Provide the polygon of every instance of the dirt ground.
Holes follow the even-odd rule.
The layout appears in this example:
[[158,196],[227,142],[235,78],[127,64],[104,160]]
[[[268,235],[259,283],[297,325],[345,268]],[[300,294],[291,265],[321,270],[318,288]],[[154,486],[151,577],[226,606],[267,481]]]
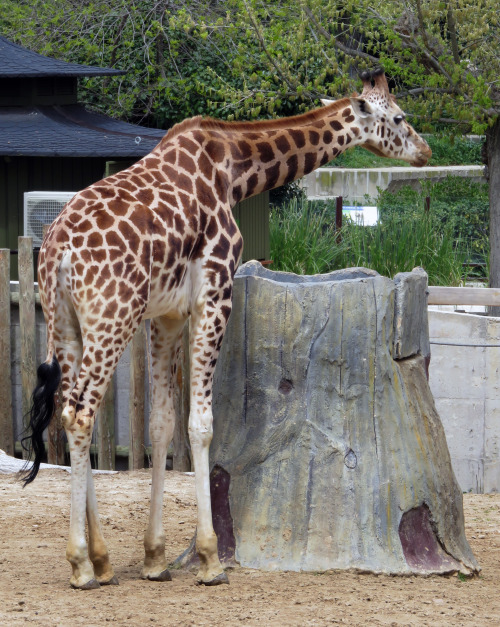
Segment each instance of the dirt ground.
[[[69,588],[70,568],[64,557],[69,520],[69,475],[63,470],[43,470],[33,484],[23,490],[13,475],[0,475],[0,626],[34,622],[47,627],[84,625],[88,627],[113,622],[119,625],[213,625],[264,624],[276,626],[346,624],[358,626],[377,625],[445,626],[454,625],[500,625],[500,495],[464,495],[467,537],[483,569],[479,577],[469,580],[452,577],[391,577],[342,572],[312,573],[268,573],[238,567],[229,573],[230,585],[208,588],[196,585],[193,573],[173,570],[173,581],[168,583],[147,582],[140,579],[143,533],[147,518],[151,476],[149,470],[95,476],[103,526],[120,585],[82,592]],[[194,477],[172,472],[167,474],[164,522],[167,539],[167,557],[173,560],[189,545],[195,526]]]

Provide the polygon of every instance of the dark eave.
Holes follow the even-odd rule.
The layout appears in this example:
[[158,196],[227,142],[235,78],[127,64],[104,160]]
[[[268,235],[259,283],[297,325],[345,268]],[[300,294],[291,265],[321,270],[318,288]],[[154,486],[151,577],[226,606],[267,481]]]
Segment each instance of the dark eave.
[[118,75],[125,74],[125,71],[70,63],[41,55],[16,44],[0,36],[0,78],[32,77],[63,76],[72,77]]
[[88,111],[81,105],[62,106],[0,107],[0,155],[7,156],[85,157],[122,157],[139,158],[151,152],[164,135],[166,131],[130,124]]

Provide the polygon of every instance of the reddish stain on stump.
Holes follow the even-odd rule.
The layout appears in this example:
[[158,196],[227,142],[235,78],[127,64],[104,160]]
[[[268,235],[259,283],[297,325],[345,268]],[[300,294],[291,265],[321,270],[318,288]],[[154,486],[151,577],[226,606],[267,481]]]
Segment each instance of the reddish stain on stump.
[[[233,566],[236,564],[235,557],[235,540],[233,528],[233,521],[230,510],[229,497],[230,476],[228,472],[219,466],[215,466],[212,470],[210,476],[210,486],[213,527],[217,537],[218,543],[218,555],[223,567]],[[176,561],[188,567],[199,564],[199,559],[195,549],[196,537],[196,533],[189,547]]]
[[436,536],[431,513],[429,508],[425,503],[404,513],[399,526],[399,534],[405,559],[409,567],[416,572],[447,572],[459,570],[461,565],[444,550]]
[[226,566],[230,563],[234,563],[235,547],[235,541],[233,527],[233,522],[230,510],[229,499],[230,474],[220,466],[215,466],[212,471],[210,477],[210,485],[213,527],[218,540],[218,552],[220,561]]

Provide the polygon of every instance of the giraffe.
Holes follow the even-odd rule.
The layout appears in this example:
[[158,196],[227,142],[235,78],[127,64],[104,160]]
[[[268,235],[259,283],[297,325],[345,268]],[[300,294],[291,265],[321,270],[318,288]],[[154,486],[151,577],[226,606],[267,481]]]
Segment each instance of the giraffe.
[[[174,386],[182,329],[187,318],[191,316],[191,408],[188,427],[195,472],[195,487],[198,511],[196,549],[201,561],[197,581],[208,586],[229,582],[218,558],[217,539],[212,526],[209,478],[209,447],[212,436],[212,380],[225,328],[230,314],[233,277],[242,253],[242,239],[230,209],[236,202],[269,189],[291,182],[333,159],[349,147],[359,144],[380,155],[403,159],[418,167],[424,165],[432,154],[426,142],[414,131],[390,94],[383,70],[362,76],[364,85],[362,95],[324,103],[324,107],[298,116],[275,120],[231,123],[198,117],[174,125],[153,151],[128,169],[95,183],[77,194],[65,207],[48,230],[40,252],[38,274],[42,305],[47,324],[47,360],[38,368],[38,384],[34,391],[28,447],[35,451],[34,463],[24,474],[25,485],[36,478],[43,450],[42,434],[54,413],[54,393],[61,382],[63,401],[62,419],[71,455],[71,513],[66,556],[72,567],[71,586],[83,589],[118,583],[111,564],[99,521],[89,455],[90,442],[97,410],[120,357],[142,320],[151,319],[153,399],[150,423],[153,462],[150,515],[144,538],[145,556],[141,576],[149,580],[165,581],[171,579],[165,554],[165,538],[161,521],[167,448],[174,430]],[[85,532],[85,519],[88,523],[88,543]]]

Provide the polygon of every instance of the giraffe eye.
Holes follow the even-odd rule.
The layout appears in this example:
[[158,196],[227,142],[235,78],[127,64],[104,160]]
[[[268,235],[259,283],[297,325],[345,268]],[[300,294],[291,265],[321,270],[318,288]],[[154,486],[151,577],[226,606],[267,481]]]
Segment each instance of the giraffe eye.
[[396,125],[399,125],[405,118],[405,116],[400,114],[394,117],[394,121]]

